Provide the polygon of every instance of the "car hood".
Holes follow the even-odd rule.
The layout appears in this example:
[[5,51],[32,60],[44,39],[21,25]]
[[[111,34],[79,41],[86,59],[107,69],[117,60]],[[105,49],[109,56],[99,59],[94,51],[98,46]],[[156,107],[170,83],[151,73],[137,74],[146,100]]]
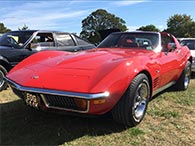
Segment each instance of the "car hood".
[[[55,52],[49,57],[40,61],[34,60],[33,62],[33,58],[37,58],[41,58],[42,53],[35,54],[32,58],[28,58],[27,60],[32,60],[27,63],[23,62],[14,68],[7,76],[10,79],[19,84],[23,86],[41,88],[61,90],[79,92],[90,92],[93,87],[105,77],[110,74],[115,70],[114,69],[121,65],[130,60],[136,60],[138,56],[150,56],[153,51],[146,50],[140,49],[135,50],[131,49],[95,49],[86,51],[74,53],[69,53],[68,55],[64,55],[63,52],[59,55],[55,56]],[[24,67],[18,67],[22,65]]]

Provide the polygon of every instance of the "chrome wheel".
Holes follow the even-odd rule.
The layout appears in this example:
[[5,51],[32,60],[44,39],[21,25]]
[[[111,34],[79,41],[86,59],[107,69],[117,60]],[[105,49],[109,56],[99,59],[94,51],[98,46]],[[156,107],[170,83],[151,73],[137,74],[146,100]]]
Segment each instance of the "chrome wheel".
[[183,91],[187,89],[190,83],[191,75],[191,63],[189,60],[186,64],[186,65],[181,75],[177,81],[174,87],[175,89],[179,91]]
[[7,84],[4,80],[5,75],[6,77],[7,71],[1,64],[0,66],[0,91],[1,91],[7,88]]
[[3,76],[4,78],[4,74],[0,69],[0,88],[3,86],[5,81],[4,82]]
[[190,81],[191,71],[189,66],[188,68],[187,66],[186,71],[184,82],[184,86],[186,90],[187,89],[189,85]]
[[145,74],[141,73],[134,78],[124,94],[114,108],[113,107],[112,113],[113,117],[116,121],[125,125],[125,126],[132,127],[140,123],[143,119],[146,112],[150,96],[150,87],[149,83],[150,83],[148,78]]
[[134,117],[134,118],[136,121],[140,121],[143,117],[145,113],[146,107],[147,109],[147,104],[149,96],[149,90],[148,86],[149,87],[148,83],[144,80],[137,88],[134,102],[133,111],[132,109]]

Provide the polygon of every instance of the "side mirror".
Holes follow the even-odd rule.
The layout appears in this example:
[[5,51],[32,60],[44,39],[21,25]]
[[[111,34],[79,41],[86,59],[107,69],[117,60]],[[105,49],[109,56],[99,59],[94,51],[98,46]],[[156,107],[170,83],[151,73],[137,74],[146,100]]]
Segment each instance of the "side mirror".
[[176,44],[174,43],[168,43],[167,46],[168,52],[172,52],[171,51],[176,49]]

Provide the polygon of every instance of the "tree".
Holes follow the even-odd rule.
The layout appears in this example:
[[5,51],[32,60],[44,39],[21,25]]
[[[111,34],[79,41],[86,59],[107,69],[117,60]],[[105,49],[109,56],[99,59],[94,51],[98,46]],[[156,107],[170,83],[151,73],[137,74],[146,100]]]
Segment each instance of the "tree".
[[0,33],[5,33],[11,31],[11,30],[6,27],[5,26],[3,23],[0,23]]
[[160,32],[160,30],[155,26],[151,24],[149,25],[143,26],[136,30],[149,31],[153,31]]
[[25,24],[24,24],[22,28],[18,28],[18,30],[29,30],[28,26]]
[[99,43],[101,41],[101,37],[99,33],[99,31],[107,29],[111,29],[116,28],[121,30],[119,31],[126,31],[127,29],[126,25],[124,20],[120,18],[115,16],[114,14],[109,13],[105,10],[101,9],[99,9],[91,13],[88,17],[83,20],[82,21],[82,30],[80,34],[80,35],[82,38],[87,40],[95,44],[95,43]]
[[167,20],[167,28],[168,29],[164,30],[176,36],[177,37],[195,37],[195,23],[192,19],[191,16],[189,16],[185,14],[181,15],[180,14],[176,14],[172,16]]

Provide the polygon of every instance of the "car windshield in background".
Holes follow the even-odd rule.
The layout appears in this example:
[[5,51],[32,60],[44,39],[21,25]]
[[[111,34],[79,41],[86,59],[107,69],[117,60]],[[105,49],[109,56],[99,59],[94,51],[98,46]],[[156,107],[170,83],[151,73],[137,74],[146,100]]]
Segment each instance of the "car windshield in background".
[[108,36],[98,47],[99,48],[141,48],[150,50],[154,50],[158,45],[159,41],[159,35],[156,33],[143,33],[139,32],[141,33],[114,33]]
[[180,42],[182,46],[189,46],[187,47],[191,50],[195,50],[195,40],[183,40]]
[[24,32],[20,31],[22,32],[17,31],[19,32],[13,32],[7,33],[0,37],[0,46],[5,46],[17,48],[21,48],[30,37],[32,36],[33,32],[34,31]]

